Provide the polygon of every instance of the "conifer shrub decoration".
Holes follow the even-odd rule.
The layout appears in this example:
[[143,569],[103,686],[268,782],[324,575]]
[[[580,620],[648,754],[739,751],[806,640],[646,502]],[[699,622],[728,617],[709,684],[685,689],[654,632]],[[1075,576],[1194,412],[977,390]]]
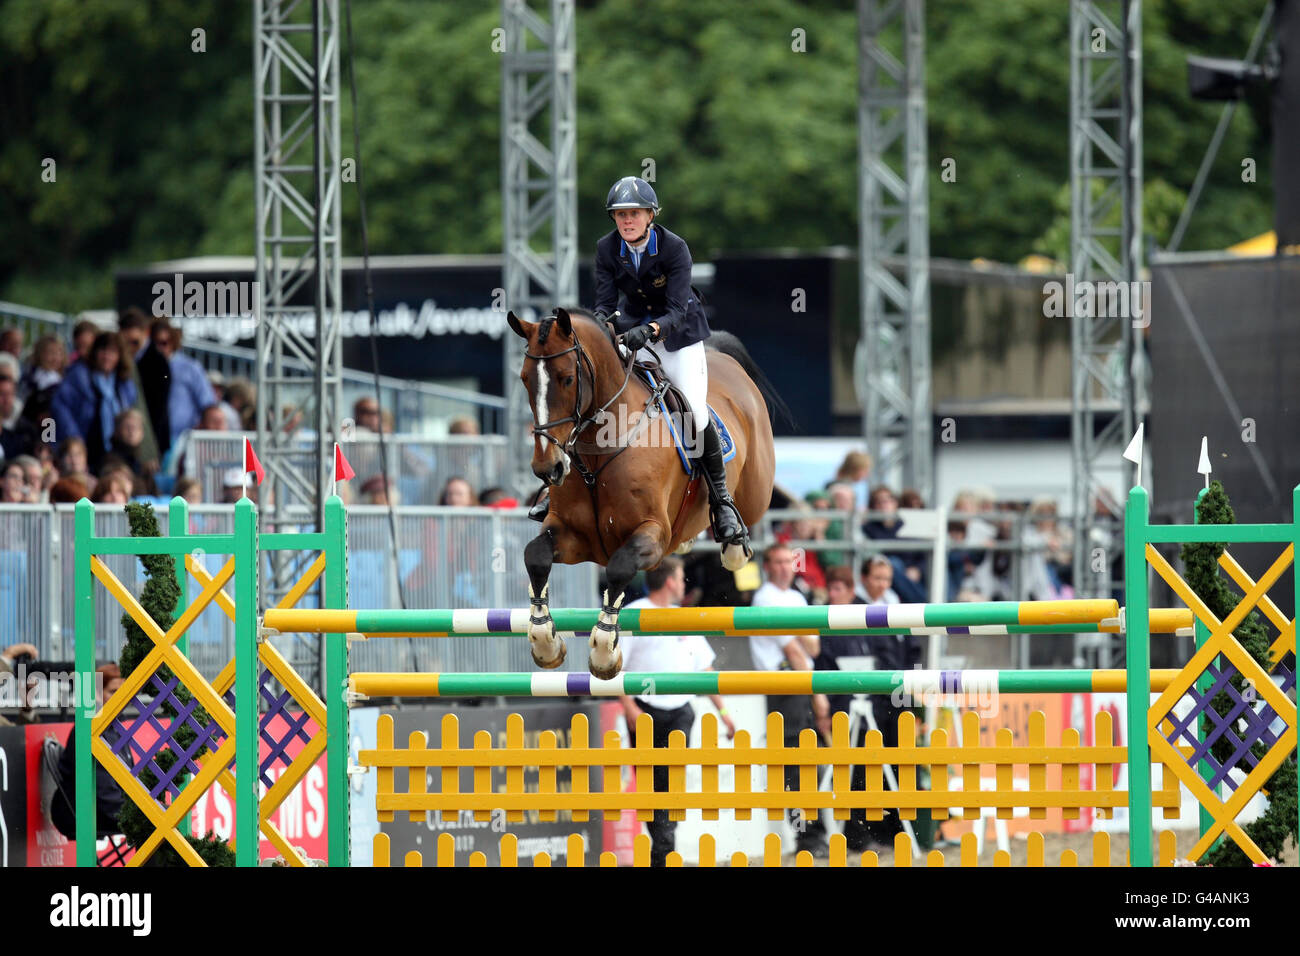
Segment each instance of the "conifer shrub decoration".
[[[1288,837],[1295,841],[1297,833],[1296,755],[1294,751],[1272,775],[1261,790],[1270,801],[1267,810],[1258,820],[1242,827],[1269,859],[1279,860]],[[1184,543],[1181,553],[1187,583],[1219,620],[1226,619],[1243,598],[1220,571],[1218,560],[1225,550],[1224,543]],[[1267,671],[1273,663],[1269,658],[1270,639],[1259,611],[1252,610],[1235,629],[1234,636],[1244,649]],[[1220,481],[1213,481],[1196,506],[1199,525],[1233,524],[1237,521]],[[1231,838],[1226,838],[1202,858],[1203,862],[1216,867],[1251,866],[1251,861]],[[1226,733],[1211,746],[1211,754],[1220,764],[1233,758],[1233,742]],[[1224,690],[1216,695],[1209,706],[1222,717],[1233,709],[1233,698]],[[1240,694],[1256,694],[1238,673],[1229,683]],[[1267,749],[1262,742],[1254,744],[1251,753],[1261,760]]]

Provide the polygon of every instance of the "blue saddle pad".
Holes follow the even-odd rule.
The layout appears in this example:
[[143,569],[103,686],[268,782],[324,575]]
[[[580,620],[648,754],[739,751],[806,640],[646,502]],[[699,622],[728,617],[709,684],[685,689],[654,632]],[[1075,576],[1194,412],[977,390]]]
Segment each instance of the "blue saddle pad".
[[[683,444],[682,437],[676,425],[668,414],[664,401],[661,399],[657,404],[659,413],[668,423],[681,464],[687,476],[692,473],[692,462]],[[735,446],[731,435],[720,417],[711,406],[707,406],[710,418],[717,430],[723,454],[723,462],[728,462],[735,457]],[[653,389],[654,383],[650,374],[642,369],[642,374],[649,386]]]

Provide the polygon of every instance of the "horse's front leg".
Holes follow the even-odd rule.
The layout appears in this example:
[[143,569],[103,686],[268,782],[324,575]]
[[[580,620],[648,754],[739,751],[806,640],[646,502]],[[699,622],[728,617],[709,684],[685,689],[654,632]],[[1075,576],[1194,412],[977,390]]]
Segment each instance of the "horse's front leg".
[[555,557],[554,529],[550,528],[545,529],[525,547],[524,555],[527,572],[529,576],[530,615],[528,633],[532,657],[538,666],[549,669],[558,668],[564,663],[566,652],[564,641],[557,633],[549,610],[547,594],[550,574]]
[[661,526],[656,522],[646,521],[611,556],[606,567],[608,586],[599,618],[590,639],[589,669],[592,675],[604,679],[612,679],[621,671],[623,655],[619,647],[617,617],[625,596],[625,588],[638,571],[655,567],[663,558],[666,541]]

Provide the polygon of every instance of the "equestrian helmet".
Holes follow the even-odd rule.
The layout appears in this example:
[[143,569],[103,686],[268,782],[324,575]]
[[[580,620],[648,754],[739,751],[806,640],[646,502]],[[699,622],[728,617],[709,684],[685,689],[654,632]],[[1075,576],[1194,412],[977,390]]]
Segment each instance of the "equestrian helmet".
[[612,186],[607,196],[606,209],[612,218],[615,209],[650,208],[657,217],[660,209],[656,194],[648,182],[638,177],[628,176],[620,179]]

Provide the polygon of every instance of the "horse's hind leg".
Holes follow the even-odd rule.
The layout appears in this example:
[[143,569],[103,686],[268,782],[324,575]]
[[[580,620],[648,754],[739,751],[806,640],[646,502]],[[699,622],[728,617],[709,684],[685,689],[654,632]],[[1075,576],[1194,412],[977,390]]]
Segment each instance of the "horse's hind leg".
[[665,555],[662,531],[657,523],[645,522],[611,556],[606,566],[608,587],[596,626],[591,633],[590,644],[589,669],[592,675],[602,679],[612,679],[621,671],[623,655],[619,647],[617,618],[624,599],[625,588],[637,571],[657,566]]
[[555,544],[552,528],[544,530],[525,547],[524,555],[526,568],[530,579],[530,620],[528,634],[532,656],[538,666],[549,669],[557,668],[564,663],[566,652],[564,641],[557,633],[548,606],[547,591],[549,584],[549,577],[555,556]]

